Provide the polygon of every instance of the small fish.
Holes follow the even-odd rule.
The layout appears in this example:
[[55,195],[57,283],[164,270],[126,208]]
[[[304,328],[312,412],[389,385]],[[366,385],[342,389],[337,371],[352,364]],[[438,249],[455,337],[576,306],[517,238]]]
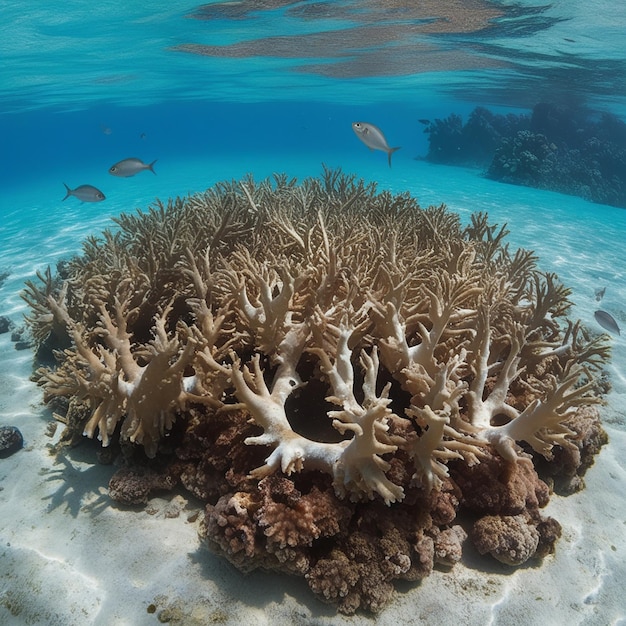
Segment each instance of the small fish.
[[594,312],[594,316],[599,325],[610,332],[615,334],[620,335],[620,330],[614,318],[608,313],[602,310],[598,310]]
[[381,130],[372,124],[363,122],[355,122],[351,124],[354,132],[361,141],[372,150],[380,150],[387,153],[389,166],[391,167],[391,157],[394,152],[401,148],[399,147],[390,148]]
[[122,177],[130,177],[144,170],[149,170],[156,175],[156,173],[153,168],[154,164],[156,163],[156,159],[148,164],[137,158],[128,158],[120,161],[109,168],[109,173],[115,176]]
[[112,131],[111,128],[110,128],[103,124],[100,125],[103,134],[107,135],[111,135]]
[[420,123],[427,126],[431,124],[430,120],[422,118],[418,120],[419,122]]
[[594,292],[596,300],[597,301],[601,301],[604,296],[606,291],[606,287],[605,287],[601,289],[596,289]]
[[97,188],[91,185],[81,185],[72,190],[68,185],[64,183],[67,191],[66,195],[63,199],[64,202],[68,197],[73,196],[84,202],[99,202],[105,200],[105,195]]

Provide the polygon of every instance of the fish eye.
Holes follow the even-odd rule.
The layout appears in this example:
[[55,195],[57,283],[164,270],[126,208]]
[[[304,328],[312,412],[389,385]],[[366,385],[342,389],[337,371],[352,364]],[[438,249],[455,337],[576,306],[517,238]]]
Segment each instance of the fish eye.
[[361,127],[361,123],[357,122],[353,125],[357,128],[360,128]]
[[117,167],[116,166],[112,166],[110,169],[110,172],[114,172],[117,171]]

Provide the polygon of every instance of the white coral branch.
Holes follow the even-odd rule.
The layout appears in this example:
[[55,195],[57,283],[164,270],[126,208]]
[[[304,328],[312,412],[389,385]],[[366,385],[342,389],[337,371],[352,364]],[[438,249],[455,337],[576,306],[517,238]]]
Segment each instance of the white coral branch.
[[237,399],[245,405],[256,424],[263,429],[263,434],[245,439],[245,444],[272,446],[273,450],[261,467],[255,469],[251,474],[254,478],[261,478],[279,469],[286,474],[301,471],[305,468],[323,471],[332,475],[336,493],[356,498],[378,494],[388,503],[402,499],[404,494],[402,488],[388,480],[384,473],[390,465],[380,456],[398,449],[387,435],[387,419],[390,414],[389,384],[378,395],[376,388],[379,364],[376,348],[369,356],[364,350],[359,359],[364,372],[363,403],[357,401],[354,391],[354,374],[349,343],[351,330],[347,328],[336,328],[336,348],[332,359],[322,348],[309,349],[320,357],[321,369],[328,377],[332,393],[327,399],[340,406],[340,410],[328,411],[334,425],[341,433],[352,432],[352,438],[336,443],[324,443],[310,440],[293,431],[285,411],[285,403],[289,397],[302,383],[296,370],[308,333],[308,326],[293,326],[279,347],[277,360],[279,364],[270,388],[265,380],[260,354],[256,354],[248,365],[243,365],[236,355],[232,354],[231,376]]
[[133,350],[131,339],[126,327],[127,312],[123,303],[115,299],[113,317],[102,305],[101,312],[100,332],[108,349],[104,346],[90,347],[75,327],[72,332],[77,352],[74,375],[95,408],[84,429],[84,434],[91,438],[98,431],[103,446],[107,446],[117,423],[124,418],[121,435],[133,442],[142,443],[148,456],[154,456],[160,439],[173,423],[177,410],[181,409],[188,398],[183,382],[184,371],[194,356],[195,343],[190,337],[183,347],[177,337],[168,337],[165,327],[169,306],[154,321],[154,338],[142,352],[142,357],[150,359],[146,365],[140,365]]
[[247,285],[240,272],[230,269],[225,270],[224,275],[230,284],[230,288],[237,303],[237,310],[256,338],[259,348],[266,354],[272,354],[290,327],[292,314],[292,300],[301,279],[293,275],[284,267],[278,267],[275,273],[268,270],[262,271],[252,266],[250,259],[247,259],[248,271],[245,272],[258,294],[256,298],[250,298]]
[[312,441],[294,432],[290,425],[285,412],[285,403],[292,392],[302,384],[295,370],[295,364],[285,360],[275,375],[271,391],[265,382],[258,354],[254,356],[250,366],[243,366],[237,356],[233,352],[232,380],[238,399],[245,404],[255,423],[263,429],[263,435],[247,438],[244,443],[248,445],[274,446],[274,450],[267,458],[264,465],[252,471],[251,475],[256,478],[262,478],[280,469],[285,474],[302,471],[306,460],[307,467],[332,473],[332,469],[343,448],[343,444],[331,444]]
[[341,410],[329,411],[334,427],[343,434],[351,430],[353,435],[334,470],[335,488],[339,494],[349,493],[353,498],[365,494],[371,498],[377,493],[389,504],[404,497],[403,489],[388,479],[385,474],[390,466],[381,456],[393,452],[398,448],[387,435],[388,428],[387,421],[392,412],[388,407],[391,401],[389,397],[390,384],[386,385],[378,395],[376,391],[379,367],[378,350],[374,347],[370,356],[363,349],[360,354],[360,364],[364,373],[362,389],[364,398],[362,404],[357,401],[354,391],[354,374],[351,358],[352,352],[349,347],[350,329],[343,327],[338,329],[338,335],[334,362],[325,351],[319,349],[311,350],[320,356],[322,372],[328,376],[332,393],[326,400],[341,406]]
[[490,371],[490,366],[489,362],[491,333],[488,312],[484,311],[479,318],[479,330],[478,335],[480,342],[473,363],[474,377],[467,395],[470,423],[479,430],[489,428],[494,417],[501,415],[513,420],[519,415],[519,411],[507,403],[506,399],[511,383],[524,371],[520,364],[520,353],[524,340],[524,329],[520,324],[515,324],[510,335],[510,348],[506,359],[502,365],[495,383],[486,398],[483,398],[485,385]]
[[489,428],[481,434],[495,446],[502,457],[514,461],[517,457],[514,447],[515,441],[525,441],[536,451],[548,459],[552,458],[552,449],[555,444],[564,447],[576,447],[571,439],[575,434],[564,423],[574,414],[579,406],[591,404],[600,401],[589,393],[595,388],[592,381],[580,385],[581,378],[587,374],[582,366],[573,366],[561,381],[552,376],[552,387],[545,395],[544,399],[535,399],[519,416],[502,426]]
[[482,455],[481,448],[486,445],[485,441],[461,434],[450,425],[449,415],[443,410],[434,411],[428,404],[421,408],[413,406],[407,409],[407,414],[414,418],[421,430],[421,434],[412,443],[409,448],[415,463],[416,471],[414,478],[420,479],[428,490],[439,487],[444,479],[449,475],[446,463],[451,459],[464,459],[469,466],[478,463]]

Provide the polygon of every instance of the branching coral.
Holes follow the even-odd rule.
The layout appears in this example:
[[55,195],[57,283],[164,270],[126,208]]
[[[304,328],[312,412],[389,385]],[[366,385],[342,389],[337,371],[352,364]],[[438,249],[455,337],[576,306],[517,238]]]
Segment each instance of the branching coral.
[[170,311],[168,306],[154,321],[154,338],[140,349],[133,349],[132,339],[128,326],[134,312],[128,309],[128,300],[121,301],[115,296],[112,315],[103,304],[99,305],[99,323],[90,340],[80,324],[73,321],[64,306],[50,298],[49,303],[55,316],[65,321],[66,327],[75,347],[75,352],[69,351],[60,371],[41,371],[46,397],[72,395],[90,403],[94,411],[84,427],[84,434],[92,438],[97,429],[105,447],[118,422],[123,420],[122,436],[133,442],[142,443],[148,456],[154,456],[160,439],[171,427],[176,413],[188,399],[203,400],[183,391],[183,375],[194,354],[194,343],[190,339],[182,348],[177,338],[168,337],[165,327],[165,321]]
[[[569,293],[553,275],[539,273],[533,253],[507,249],[505,227],[490,225],[485,214],[475,214],[466,228],[444,206],[421,209],[408,194],[394,195],[336,171],[325,170],[324,176],[299,183],[282,175],[257,185],[253,179],[220,184],[203,194],[157,204],[147,212],[117,218],[118,229],[88,240],[82,256],[69,262],[64,282],[42,273],[41,288],[30,282],[24,296],[33,311],[29,318],[38,342],[54,331],[69,347],[57,352],[58,365],[37,370],[45,401],[73,399],[86,409],[68,422],[68,428],[99,437],[105,446],[120,440],[142,445],[147,455],[170,468],[158,474],[180,482],[208,504],[201,532],[208,543],[245,570],[261,567],[305,575],[314,591],[348,613],[361,606],[377,611],[389,597],[394,578],[415,579],[428,574],[436,561],[450,565],[459,559],[464,532],[453,524],[459,505],[498,519],[481,522],[476,529],[498,527],[502,542],[485,550],[513,563],[551,550],[559,524],[538,514],[548,497],[530,459],[568,449],[567,473],[572,477],[588,440],[598,442],[597,414],[593,406],[602,400],[598,374],[609,355],[605,340],[588,338],[581,324],[567,320]],[[507,539],[508,528],[526,538],[519,549]],[[517,505],[494,509],[489,496]]]

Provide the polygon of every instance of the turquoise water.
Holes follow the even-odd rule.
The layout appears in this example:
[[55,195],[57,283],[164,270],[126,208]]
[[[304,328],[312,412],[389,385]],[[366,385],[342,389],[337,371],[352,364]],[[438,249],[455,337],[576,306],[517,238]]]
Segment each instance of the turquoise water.
[[[259,179],[280,171],[299,178],[320,175],[323,164],[356,174],[395,192],[410,191],[424,205],[445,203],[467,220],[473,211],[488,211],[492,222],[508,224],[510,245],[535,249],[542,269],[555,272],[572,289],[573,315],[594,326],[595,289],[607,287],[602,306],[626,329],[626,211],[551,192],[501,184],[484,178],[479,170],[433,165],[419,159],[429,150],[420,120],[467,114],[478,104],[503,113],[526,113],[538,102],[573,103],[626,118],[626,2],[569,0],[557,2],[425,2],[415,9],[410,2],[361,1],[323,2],[211,2],[204,5],[158,1],[128,3],[69,1],[61,5],[30,1],[0,2],[2,18],[0,25],[0,251],[0,313],[20,326],[25,308],[19,294],[25,279],[79,250],[85,237],[109,226],[111,217],[150,205],[155,200],[201,191],[218,181],[252,173]],[[624,482],[624,401],[626,397],[626,356],[622,337],[614,337],[613,386],[605,417],[612,438],[606,463],[618,483],[614,495],[597,480],[600,500],[616,504],[610,516],[620,540],[602,535],[604,508],[589,495],[571,517],[570,539],[576,558],[569,564],[561,600],[566,620],[582,624],[625,624],[621,589],[626,578]],[[38,389],[29,381],[31,353],[16,351],[8,333],[0,336],[0,422],[20,425],[29,445],[45,448],[45,418]],[[359,119],[381,126],[390,144],[402,146],[389,169],[385,153],[371,152],[355,137],[350,124]],[[476,623],[512,624],[510,615],[520,603],[508,586],[491,609],[476,613],[476,622],[448,606],[451,618]],[[156,176],[146,171],[126,180],[108,175],[110,165],[132,155],[155,164]],[[92,184],[103,191],[107,200],[92,204],[64,198],[64,185]],[[130,617],[106,621],[106,611],[87,623],[151,624],[143,609],[128,608]],[[333,616],[312,614],[301,623],[333,623]],[[588,525],[598,537],[588,550],[581,546]],[[528,570],[522,587],[537,595]],[[584,601],[597,584],[601,601]],[[243,598],[235,576],[228,589]],[[390,611],[381,623],[405,619]],[[616,551],[601,552],[603,542],[616,544]],[[45,623],[12,617],[6,623]],[[552,577],[558,591],[559,569],[553,567]],[[249,623],[269,623],[256,613]]]

